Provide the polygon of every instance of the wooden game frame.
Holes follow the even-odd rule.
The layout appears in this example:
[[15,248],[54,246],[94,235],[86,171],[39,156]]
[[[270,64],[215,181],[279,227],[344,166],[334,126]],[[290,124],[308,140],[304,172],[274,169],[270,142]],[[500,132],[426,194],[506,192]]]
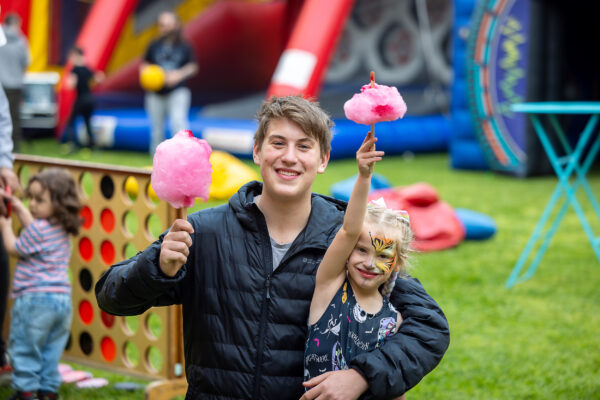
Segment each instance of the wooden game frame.
[[[160,220],[161,232],[167,229],[176,218],[176,211],[168,203],[156,200],[150,185],[151,170],[147,169],[118,167],[94,163],[70,161],[38,156],[15,155],[14,170],[24,186],[31,175],[45,168],[52,167],[65,168],[70,172],[78,186],[83,207],[84,226],[78,235],[72,238],[72,253],[70,268],[72,281],[73,319],[70,339],[62,359],[82,364],[148,379],[172,379],[184,377],[184,369],[181,307],[177,306],[152,308],[137,317],[112,317],[100,310],[95,299],[94,286],[101,274],[113,264],[131,256],[131,245],[139,252],[144,249],[157,238],[158,234],[149,228],[151,214]],[[136,225],[124,223],[127,213],[134,213],[137,217],[139,229],[131,233],[127,227]],[[150,326],[150,318],[161,321],[158,334]],[[131,188],[126,186],[128,179],[137,183],[137,193],[134,197]],[[152,362],[151,349],[159,353],[162,362]],[[138,349],[137,363],[130,355],[132,346]],[[16,260],[11,257],[11,271],[15,270]],[[17,220],[14,224],[16,234],[20,229]],[[9,324],[7,316],[4,327],[7,332]],[[137,329],[132,329],[136,324],[129,322],[137,319]],[[88,194],[86,187],[92,187]]]

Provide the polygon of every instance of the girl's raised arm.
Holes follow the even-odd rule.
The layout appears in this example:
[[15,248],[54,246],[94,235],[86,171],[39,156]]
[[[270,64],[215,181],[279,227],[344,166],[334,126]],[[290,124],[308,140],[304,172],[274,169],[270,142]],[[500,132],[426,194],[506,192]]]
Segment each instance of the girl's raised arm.
[[384,152],[375,150],[376,138],[367,135],[363,143],[357,152],[356,157],[359,173],[350,198],[342,226],[336,235],[326,252],[317,272],[315,289],[311,305],[309,321],[313,324],[322,315],[344,279],[346,262],[358,240],[363,227],[363,222],[365,217],[371,177],[375,163],[381,160]]

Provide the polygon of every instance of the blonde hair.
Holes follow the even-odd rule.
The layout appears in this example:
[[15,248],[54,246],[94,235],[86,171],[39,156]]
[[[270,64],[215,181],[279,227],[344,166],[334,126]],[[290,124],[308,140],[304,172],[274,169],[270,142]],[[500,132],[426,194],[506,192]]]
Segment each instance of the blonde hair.
[[270,122],[276,119],[285,119],[298,125],[305,134],[317,140],[320,146],[320,153],[322,158],[330,152],[332,135],[331,130],[334,124],[328,114],[320,108],[318,102],[312,102],[300,96],[293,96],[277,97],[273,96],[268,100],[264,102],[257,115],[258,122],[258,126],[254,136],[254,142],[260,150],[265,138]]
[[381,233],[387,238],[391,239],[395,242],[397,255],[397,259],[389,279],[380,288],[382,295],[389,297],[394,287],[397,277],[406,277],[408,268],[408,254],[413,251],[411,244],[413,240],[413,234],[407,214],[401,214],[396,211],[377,204],[370,203],[367,208],[365,219],[364,223],[372,227],[374,231]]

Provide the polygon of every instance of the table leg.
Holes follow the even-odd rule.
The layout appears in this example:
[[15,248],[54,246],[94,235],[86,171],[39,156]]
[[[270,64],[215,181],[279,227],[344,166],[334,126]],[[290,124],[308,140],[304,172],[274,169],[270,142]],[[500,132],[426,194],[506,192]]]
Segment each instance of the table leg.
[[[597,203],[589,186],[585,177],[587,170],[583,171],[579,167],[579,160],[587,144],[591,138],[594,132],[599,119],[598,115],[591,116],[582,133],[574,151],[565,158],[569,161],[564,169],[553,147],[547,137],[539,120],[536,116],[532,116],[532,121],[540,139],[544,147],[559,180],[559,184],[563,187],[570,203],[573,207],[590,242],[598,260],[600,261],[600,247],[596,238],[581,206],[576,198],[574,189],[575,185],[572,186],[569,181],[574,169],[576,169],[586,173],[577,175],[575,179],[575,183],[581,183],[584,187],[589,200],[597,212]],[[585,161],[591,163],[597,154],[599,145],[600,137],[597,137],[592,146]],[[596,212],[598,218],[600,219],[600,214]]]
[[[586,180],[585,176],[597,154],[600,147],[600,137],[597,137],[581,167],[579,165],[579,159],[598,122],[598,115],[593,115],[588,122],[577,144],[575,151],[572,150],[555,118],[551,118],[551,122],[556,130],[567,155],[568,162],[564,169],[561,166],[561,162],[557,156],[537,116],[532,115],[531,119],[535,129],[550,159],[552,165],[559,179],[559,183],[555,189],[543,213],[518,260],[506,283],[506,287],[509,288],[520,282],[527,280],[534,274],[552,238],[565,214],[569,204],[572,204],[599,261],[600,261],[600,240],[596,239],[575,196],[579,183],[583,186],[587,196],[600,220],[600,208]],[[564,189],[566,196],[557,215],[554,220],[551,227],[547,232],[530,265],[524,275],[519,278],[520,273],[540,236],[554,208]],[[575,169],[577,176],[573,185],[569,185],[569,179]]]
[[[530,267],[523,275],[522,279],[519,281],[524,281],[530,278],[534,273],[553,236],[557,230],[570,204],[569,197],[566,197],[563,201],[560,209],[551,227],[545,236],[543,241],[535,255]],[[587,157],[581,169],[576,167],[577,171],[584,175],[587,173],[597,152],[600,147],[600,138],[595,141],[594,145]],[[595,198],[585,180],[576,180],[572,186],[573,197],[575,196],[580,182],[586,190],[589,199],[592,204],[596,202]],[[600,261],[600,248],[597,241],[593,241],[593,233],[590,240],[589,234],[588,237],[599,261]],[[600,221],[600,213],[597,213],[597,215]],[[587,224],[587,220],[581,223],[583,224]],[[562,188],[562,185],[557,187],[557,189]],[[558,190],[559,194],[562,190]],[[589,232],[591,232],[591,228],[589,228]]]
[[[521,253],[506,283],[506,288],[511,288],[516,284],[524,281],[530,278],[534,273],[545,251],[542,247],[539,248],[533,261],[529,266],[526,273],[527,278],[519,277],[521,272],[544,228],[556,203],[559,199],[561,195],[562,189],[559,185],[554,190],[554,191],[532,233],[524,249]],[[547,235],[543,243],[550,241],[552,235]]]
[[[598,152],[600,145],[600,136],[598,136],[591,147],[585,160],[580,169],[578,164],[575,165],[575,170],[580,180],[590,202],[600,222],[600,206],[589,186],[585,177]],[[555,115],[550,114],[548,117],[554,129],[557,133],[562,144],[568,156],[569,156],[574,152],[566,139],[566,136]],[[588,121],[588,123],[593,123],[592,121]],[[591,129],[593,129],[592,125]]]

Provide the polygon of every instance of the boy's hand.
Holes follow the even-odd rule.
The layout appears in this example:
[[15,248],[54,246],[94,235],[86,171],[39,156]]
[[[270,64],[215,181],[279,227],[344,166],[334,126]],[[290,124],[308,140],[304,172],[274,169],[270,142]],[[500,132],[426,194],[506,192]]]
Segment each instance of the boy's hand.
[[362,177],[369,178],[373,171],[374,166],[377,161],[381,161],[384,154],[384,151],[375,151],[375,144],[378,138],[367,136],[363,142],[363,143],[357,152],[356,157],[359,173]]
[[299,400],[323,399],[324,400],[343,400],[356,399],[367,390],[369,386],[366,380],[355,370],[351,369],[327,372],[313,378],[308,381],[303,382],[303,386],[310,388]]
[[172,277],[176,275],[177,273],[186,262],[189,255],[189,248],[192,244],[191,234],[195,233],[192,226],[188,221],[181,219],[176,219],[170,230],[165,236],[161,245],[160,262],[160,268],[166,275]]

